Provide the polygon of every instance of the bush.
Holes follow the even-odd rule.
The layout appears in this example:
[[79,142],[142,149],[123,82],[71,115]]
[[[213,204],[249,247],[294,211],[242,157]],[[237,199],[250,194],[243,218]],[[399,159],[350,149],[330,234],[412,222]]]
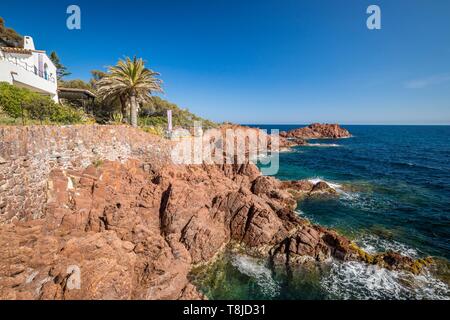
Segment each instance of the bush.
[[188,128],[193,126],[195,122],[201,122],[204,129],[205,128],[210,128],[217,127],[217,124],[209,120],[204,119],[192,113],[187,109],[183,109],[175,104],[156,96],[154,96],[150,102],[144,104],[141,108],[139,114],[139,124],[146,126],[160,126],[167,127],[167,110],[172,110],[173,127],[178,127]]
[[31,119],[39,120],[41,123],[51,117],[53,112],[54,112],[55,104],[50,98],[42,96],[36,96],[23,103],[23,108],[25,116]]
[[5,82],[0,82],[0,106],[4,112],[9,116],[13,118],[18,118],[22,116],[22,103],[26,103],[30,98],[29,90],[24,89],[13,86]]
[[90,119],[90,117],[80,110],[75,109],[68,106],[55,104],[56,107],[51,114],[49,118],[50,121],[55,123],[62,124],[73,124],[91,122],[95,122],[94,120]]
[[75,80],[70,80],[64,81],[66,80],[60,80],[57,84],[61,87],[68,88],[83,89],[93,91],[93,88],[91,84],[79,79],[73,79]]
[[148,133],[162,137],[166,136],[165,135],[165,130],[163,127],[159,126],[151,126],[147,127],[142,127],[142,130]]
[[142,117],[142,116],[138,118],[138,122],[139,126],[147,127],[148,126],[156,126],[167,127],[167,117],[163,116],[148,116]]
[[83,111],[55,103],[50,97],[41,95],[26,89],[17,87],[4,82],[0,83],[0,108],[6,116],[15,119],[21,118],[31,120],[36,120],[42,123],[47,123],[70,124],[90,122],[89,118]]

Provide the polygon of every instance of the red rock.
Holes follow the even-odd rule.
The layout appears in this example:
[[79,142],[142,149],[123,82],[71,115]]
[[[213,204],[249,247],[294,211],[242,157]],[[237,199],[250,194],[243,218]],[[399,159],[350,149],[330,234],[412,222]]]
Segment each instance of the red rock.
[[[298,194],[309,194],[314,191],[329,190],[326,185],[300,181],[281,182],[276,179],[262,176],[255,165],[249,163],[242,165],[202,165],[180,166],[167,163],[155,163],[143,155],[125,162],[107,161],[81,169],[62,170],[56,167],[49,175],[45,190],[47,200],[42,211],[21,221],[2,220],[7,222],[0,225],[0,299],[201,299],[205,297],[191,284],[188,276],[193,266],[211,261],[228,243],[238,243],[250,253],[270,257],[275,264],[296,265],[307,260],[324,261],[332,257],[347,260],[353,259],[397,269],[420,270],[419,266],[411,259],[392,253],[370,256],[358,249],[347,239],[328,229],[313,225],[294,212]],[[70,288],[78,268],[81,281],[80,289]],[[10,205],[12,216],[18,216]]]
[[300,128],[285,132],[280,133],[281,136],[285,138],[304,139],[323,139],[330,138],[334,139],[341,138],[347,138],[352,136],[349,131],[341,127],[337,124],[322,124],[316,123],[308,126],[309,127]]

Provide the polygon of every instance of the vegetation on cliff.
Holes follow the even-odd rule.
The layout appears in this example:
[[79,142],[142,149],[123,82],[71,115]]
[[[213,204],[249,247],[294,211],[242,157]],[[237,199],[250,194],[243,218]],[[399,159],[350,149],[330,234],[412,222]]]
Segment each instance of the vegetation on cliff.
[[4,19],[0,16],[0,46],[13,47],[21,47],[23,44],[23,37],[14,30],[14,29],[6,27]]
[[32,124],[36,123],[41,124],[67,124],[88,123],[94,121],[90,117],[80,110],[63,105],[55,103],[50,97],[41,95],[24,88],[17,87],[4,82],[0,82],[0,124]]
[[190,112],[189,109],[183,109],[175,104],[154,95],[150,101],[142,105],[139,114],[140,125],[146,127],[150,126],[163,127],[167,127],[167,110],[172,110],[173,118],[173,125],[186,128],[193,126],[194,122],[201,122],[204,128],[210,128],[218,126],[215,122],[202,118]]

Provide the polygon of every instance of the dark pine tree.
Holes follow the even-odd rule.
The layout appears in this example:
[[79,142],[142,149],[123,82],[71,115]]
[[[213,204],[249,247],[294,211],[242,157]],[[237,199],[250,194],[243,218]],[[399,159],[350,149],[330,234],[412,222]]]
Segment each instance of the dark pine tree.
[[60,81],[65,77],[70,75],[71,74],[65,66],[61,63],[59,58],[56,52],[54,50],[50,55],[50,59],[53,63],[57,69],[57,77],[58,81]]

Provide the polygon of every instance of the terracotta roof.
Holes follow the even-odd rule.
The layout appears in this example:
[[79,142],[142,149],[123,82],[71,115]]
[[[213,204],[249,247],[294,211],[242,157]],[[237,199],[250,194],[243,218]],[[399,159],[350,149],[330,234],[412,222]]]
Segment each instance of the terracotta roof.
[[4,52],[12,53],[27,54],[32,54],[32,50],[22,48],[8,47],[1,47],[0,50]]

